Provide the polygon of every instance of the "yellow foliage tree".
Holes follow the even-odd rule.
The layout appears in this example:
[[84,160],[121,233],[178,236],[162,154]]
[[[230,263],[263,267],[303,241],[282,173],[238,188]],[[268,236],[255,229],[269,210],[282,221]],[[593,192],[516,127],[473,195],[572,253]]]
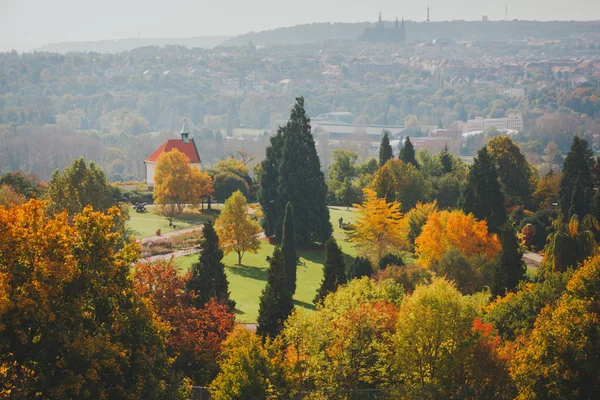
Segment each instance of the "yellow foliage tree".
[[238,256],[238,265],[241,265],[243,256],[246,251],[256,253],[260,247],[261,243],[258,235],[262,230],[258,222],[252,219],[248,215],[248,208],[246,199],[242,193],[238,190],[232,194],[230,198],[226,200],[223,210],[220,215],[215,224],[220,244],[223,248],[224,253],[228,254],[235,250]]
[[182,214],[185,205],[190,205],[194,206],[198,205],[203,197],[211,194],[213,190],[211,177],[205,172],[201,172],[190,165],[190,160],[182,153],[175,149],[171,151],[161,154],[157,162],[155,176],[154,198],[157,205],[157,211],[168,219],[171,225],[174,218]]
[[420,234],[415,241],[415,252],[422,266],[428,268],[432,262],[438,260],[448,251],[452,249],[458,250],[468,258],[479,256],[484,256],[488,261],[497,256],[500,249],[500,243],[496,235],[489,234],[486,222],[477,220],[472,214],[465,215],[460,209],[453,211],[439,211],[431,213]]
[[403,229],[401,206],[399,202],[394,201],[389,203],[384,199],[378,198],[375,191],[367,188],[363,190],[365,200],[362,205],[357,204],[353,205],[357,208],[358,215],[354,224],[354,229],[348,233],[348,239],[354,243],[360,254],[370,259],[373,265],[378,265],[379,261],[383,255],[391,251],[397,250],[406,246],[405,236]]

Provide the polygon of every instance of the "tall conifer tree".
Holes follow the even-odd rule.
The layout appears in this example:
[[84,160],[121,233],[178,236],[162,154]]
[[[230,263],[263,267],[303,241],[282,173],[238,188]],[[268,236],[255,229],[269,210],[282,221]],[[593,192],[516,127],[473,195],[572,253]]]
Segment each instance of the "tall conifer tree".
[[392,148],[390,144],[388,131],[384,129],[383,135],[380,146],[379,153],[379,167],[383,166],[388,160],[394,157]]
[[267,284],[261,295],[260,300],[257,333],[263,337],[269,337],[273,338],[277,336],[283,327],[284,322],[291,313],[293,309],[293,301],[291,292],[286,287],[286,279],[284,265],[284,257],[280,248],[276,247],[274,251],[273,256],[268,259],[270,266],[269,265]]
[[522,257],[523,254],[519,246],[519,241],[515,230],[511,222],[507,221],[502,227],[501,236],[501,249],[499,261],[494,272],[492,287],[493,296],[504,295],[506,291],[514,291],[519,282],[525,278],[526,267]]
[[563,165],[562,176],[559,187],[559,197],[558,201],[560,210],[567,222],[575,213],[581,221],[588,214],[592,211],[593,180],[591,171],[593,164],[593,151],[589,149],[587,141],[574,136],[571,148],[566,157]]
[[440,163],[442,164],[443,172],[444,174],[453,172],[454,166],[454,161],[452,156],[449,151],[447,144],[446,144],[444,148],[439,154]]
[[296,289],[297,263],[297,259],[294,228],[294,215],[292,205],[288,201],[286,208],[283,226],[282,246],[282,250],[284,261],[284,268],[286,276],[286,286],[292,295],[294,294]]
[[416,155],[415,152],[414,147],[411,142],[409,137],[407,136],[403,147],[400,152],[399,156],[399,160],[400,159],[406,163],[410,163],[412,164],[417,168],[419,168],[419,165],[416,159]]
[[266,236],[270,237],[274,235],[276,222],[278,221],[277,212],[277,192],[279,180],[279,167],[283,145],[283,132],[284,128],[280,128],[275,135],[270,138],[270,145],[266,150],[266,155],[261,164],[260,183],[260,187],[258,193],[258,200],[263,213],[262,225]]
[[212,220],[208,220],[204,223],[203,232],[203,238],[200,244],[202,251],[199,257],[199,261],[192,265],[192,276],[187,286],[189,290],[193,291],[196,295],[196,306],[201,307],[212,298],[216,298],[218,302],[228,305],[233,310],[235,306],[235,302],[230,297],[227,278],[224,271],[223,256],[223,252],[219,246],[219,240]]
[[479,150],[479,151],[469,172],[466,185],[460,202],[463,209],[466,213],[472,213],[476,218],[487,221],[489,231],[495,233],[499,233],[507,217],[506,211],[504,207],[504,199],[495,165],[490,156],[486,146]]
[[325,258],[323,270],[323,280],[314,300],[315,304],[319,302],[328,294],[335,291],[339,285],[342,285],[346,283],[345,265],[344,262],[343,254],[336,241],[334,238],[330,238],[325,244]]
[[282,235],[285,208],[288,202],[292,204],[294,211],[294,226],[296,240],[302,244],[307,244],[326,241],[333,233],[326,201],[327,188],[316,150],[309,119],[304,109],[304,99],[299,97],[291,112],[290,117],[283,131],[284,141],[278,173],[279,184],[278,189],[277,214],[278,220],[275,226],[275,236],[280,240]]

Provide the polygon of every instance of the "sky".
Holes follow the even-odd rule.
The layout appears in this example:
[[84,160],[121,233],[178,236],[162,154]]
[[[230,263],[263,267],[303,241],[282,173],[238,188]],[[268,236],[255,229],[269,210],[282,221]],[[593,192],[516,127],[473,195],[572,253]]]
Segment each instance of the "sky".
[[422,21],[426,18],[426,7],[430,4],[430,17],[432,21],[463,19],[468,20],[480,20],[485,13],[492,20],[504,19],[505,5],[508,5],[508,19],[543,20],[600,20],[600,0],[571,0],[567,1],[547,0],[428,0],[404,1],[392,0],[146,0],[0,0],[0,52],[15,49],[19,51],[29,51],[47,43],[130,38],[139,36],[146,38],[180,38],[211,35],[236,35],[252,31],[257,31],[314,22],[341,22],[374,21],[381,10],[384,20],[393,20],[396,16],[411,20]]

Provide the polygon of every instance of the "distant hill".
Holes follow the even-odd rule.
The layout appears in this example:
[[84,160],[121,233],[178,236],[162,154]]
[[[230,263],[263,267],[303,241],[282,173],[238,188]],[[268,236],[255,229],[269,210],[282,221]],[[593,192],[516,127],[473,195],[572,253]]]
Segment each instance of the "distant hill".
[[[517,41],[532,37],[549,40],[575,38],[584,35],[597,33],[600,28],[600,21],[581,22],[571,21],[515,21],[444,21],[427,23],[423,22],[405,21],[407,40],[431,40],[437,38],[447,38],[455,40],[482,41]],[[251,41],[256,45],[291,45],[311,43],[327,40],[356,40],[363,32],[365,27],[374,27],[375,23],[365,22],[355,23],[316,23],[293,26],[258,32],[252,32],[234,37],[224,42],[222,46],[241,46],[246,45]],[[395,22],[387,20],[386,26],[392,27]]]
[[201,48],[215,48],[232,37],[230,36],[202,36],[191,38],[130,38],[118,40],[108,40],[52,43],[44,45],[38,50],[43,51],[63,53],[74,52],[92,51],[102,53],[116,53],[131,50],[135,48],[150,46],[156,46],[163,47],[167,45],[178,45],[190,48],[198,47]]

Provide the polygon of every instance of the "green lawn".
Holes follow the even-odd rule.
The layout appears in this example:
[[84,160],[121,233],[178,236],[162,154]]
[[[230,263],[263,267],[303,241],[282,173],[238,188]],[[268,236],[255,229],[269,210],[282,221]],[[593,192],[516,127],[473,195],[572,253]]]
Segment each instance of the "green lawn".
[[[154,206],[150,205],[147,207],[148,213],[136,213],[132,206],[129,211],[130,217],[128,225],[129,231],[138,238],[143,238],[156,235],[157,229],[161,229],[162,233],[172,232],[174,228],[170,228],[168,221],[165,217],[155,214],[154,210]],[[186,212],[186,214],[174,220],[174,224],[178,230],[203,223],[206,219],[212,215],[215,215],[214,210],[212,214],[205,212],[201,214],[197,212]]]
[[[264,240],[262,246],[257,254],[248,253],[244,255],[242,267],[236,266],[237,254],[231,253],[224,258],[232,298],[236,301],[237,317],[238,322],[253,323],[257,320],[260,295],[266,283],[268,263],[265,258],[273,253],[274,246]],[[300,263],[297,272],[297,288],[294,298],[295,305],[309,310],[314,309],[313,300],[322,279],[322,269],[324,258],[324,252],[319,250],[313,251],[299,251]],[[345,208],[332,208],[330,210],[332,224],[334,228],[334,236],[345,254],[346,266],[349,266],[356,254],[355,250],[350,243],[346,242],[343,230],[338,227],[338,220],[340,216],[344,218],[344,222],[350,222],[355,213],[351,210],[347,212]],[[176,259],[183,272],[187,272],[192,264],[198,260],[198,254],[181,257]]]

